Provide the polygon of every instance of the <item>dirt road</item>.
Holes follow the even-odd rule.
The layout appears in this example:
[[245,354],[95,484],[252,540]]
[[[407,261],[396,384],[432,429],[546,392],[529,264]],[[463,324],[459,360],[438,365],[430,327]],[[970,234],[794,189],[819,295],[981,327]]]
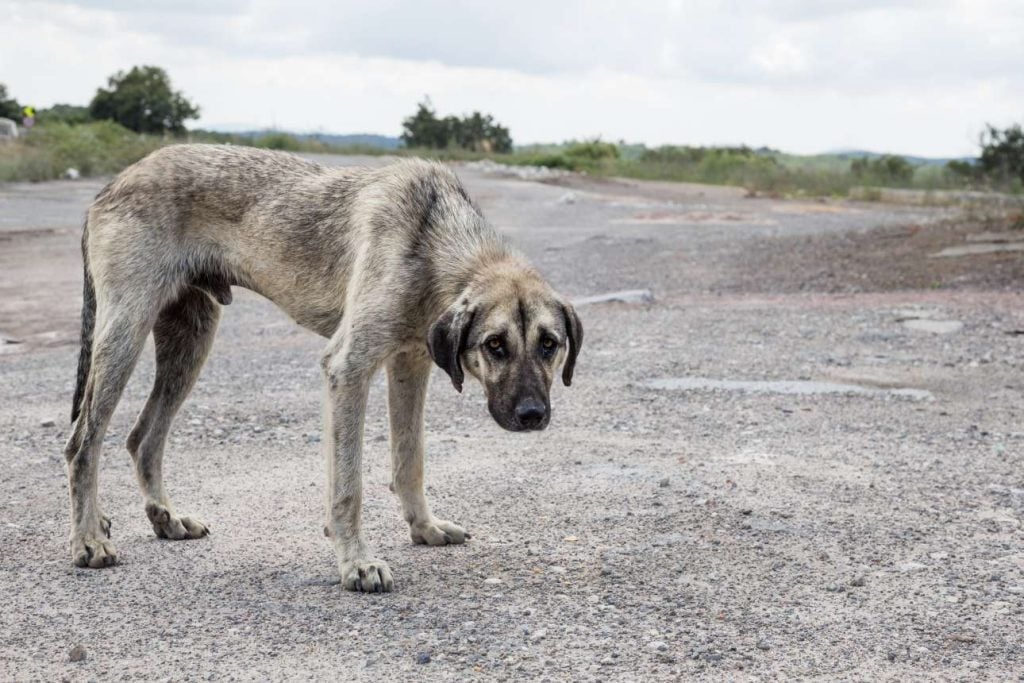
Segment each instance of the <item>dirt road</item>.
[[462,680],[889,679],[1006,680],[1024,671],[1024,307],[1021,251],[936,259],[929,256],[981,232],[1014,234],[1010,220],[919,207],[747,198],[734,189],[567,178],[534,183],[469,166],[460,173],[490,219],[513,238],[561,289],[574,296],[649,287],[654,304],[593,304],[580,309],[587,336],[572,389],[555,389],[553,425],[541,434],[506,434],[490,421],[478,387],[459,395],[435,376],[428,409],[428,483],[434,509],[473,531],[469,545],[437,549],[412,546],[389,483],[383,382],[373,386],[367,428],[365,532],[396,574],[396,593],[358,596],[339,589],[332,550],[321,534],[325,476],[319,441],[321,340],[297,327],[267,302],[242,290],[226,311],[214,351],[170,438],[165,471],[177,508],[204,518],[214,535],[194,543],[157,540],[145,516],[123,442],[153,378],[151,351],[134,376],[108,433],[100,491],[122,562],[103,572],[72,568],[67,545],[67,495],[62,450],[73,386],[81,280],[78,244],[82,214],[101,181],[0,186],[0,338],[0,371],[0,680],[395,680]]

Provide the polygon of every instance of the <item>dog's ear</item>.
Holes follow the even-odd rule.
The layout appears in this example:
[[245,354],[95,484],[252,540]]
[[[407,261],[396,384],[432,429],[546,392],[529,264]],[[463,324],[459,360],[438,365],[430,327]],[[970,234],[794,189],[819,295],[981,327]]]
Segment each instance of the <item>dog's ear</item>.
[[568,354],[563,367],[562,379],[565,386],[571,386],[575,365],[583,339],[583,329],[582,324],[573,306],[568,303],[562,303],[562,310],[568,341]]
[[451,308],[431,326],[428,336],[428,346],[430,354],[435,363],[449,375],[456,390],[461,393],[463,387],[464,373],[460,360],[461,353],[465,350],[467,338],[473,319],[475,311],[456,306]]

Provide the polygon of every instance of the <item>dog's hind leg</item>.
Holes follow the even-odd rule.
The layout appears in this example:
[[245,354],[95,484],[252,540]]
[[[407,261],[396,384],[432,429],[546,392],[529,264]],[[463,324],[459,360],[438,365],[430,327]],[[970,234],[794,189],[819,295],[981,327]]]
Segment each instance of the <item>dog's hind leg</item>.
[[403,352],[392,356],[387,365],[392,480],[391,488],[400,498],[404,517],[409,524],[412,539],[416,544],[441,545],[464,543],[471,536],[461,526],[434,517],[424,494],[424,406],[432,362],[425,350],[421,352]]
[[98,463],[103,439],[110,419],[136,363],[154,319],[143,303],[145,298],[127,297],[120,299],[107,297],[99,302],[96,334],[92,348],[90,369],[81,410],[72,436],[65,451],[68,463],[72,529],[70,539],[72,559],[77,566],[105,567],[116,563],[116,549],[109,539],[111,523],[101,512],[98,502]]
[[166,440],[173,418],[191,390],[212,345],[220,314],[219,307],[205,292],[189,287],[179,298],[161,311],[153,330],[156,354],[156,372],[154,386],[148,400],[128,438],[127,448],[134,461],[137,478],[145,498],[145,509],[157,537],[178,540],[199,538],[208,534],[208,528],[198,519],[177,514],[164,488],[162,462]]

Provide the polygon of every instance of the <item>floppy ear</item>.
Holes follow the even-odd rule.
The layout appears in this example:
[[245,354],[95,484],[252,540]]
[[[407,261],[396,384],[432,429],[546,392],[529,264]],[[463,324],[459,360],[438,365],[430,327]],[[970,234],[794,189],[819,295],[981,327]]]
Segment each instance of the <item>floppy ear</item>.
[[572,381],[574,369],[583,338],[583,328],[579,318],[571,304],[563,303],[562,309],[568,340],[568,355],[563,367],[562,378],[565,386],[570,386]]
[[456,390],[461,393],[463,387],[464,375],[460,360],[461,354],[465,349],[467,339],[475,311],[452,307],[431,326],[428,336],[428,346],[430,354],[435,363],[449,375]]

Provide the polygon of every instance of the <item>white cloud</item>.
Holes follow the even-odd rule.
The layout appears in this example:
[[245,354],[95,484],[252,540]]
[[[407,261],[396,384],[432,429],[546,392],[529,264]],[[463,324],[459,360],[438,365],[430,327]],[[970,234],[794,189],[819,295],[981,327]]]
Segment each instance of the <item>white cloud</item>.
[[421,96],[429,93],[443,113],[483,109],[508,125],[519,142],[597,135],[656,143],[746,143],[809,152],[848,146],[937,155],[972,153],[977,132],[986,121],[1003,124],[1024,116],[1024,3],[1013,1],[897,2],[834,0],[624,2],[615,0],[519,0],[515,3],[480,3],[457,0],[349,2],[306,0],[287,4],[261,1],[25,2],[14,0],[0,29],[0,77],[17,97],[44,107],[57,101],[86,102],[112,72],[148,62],[166,67],[179,88],[203,107],[203,125],[234,122],[302,129],[396,133]]

